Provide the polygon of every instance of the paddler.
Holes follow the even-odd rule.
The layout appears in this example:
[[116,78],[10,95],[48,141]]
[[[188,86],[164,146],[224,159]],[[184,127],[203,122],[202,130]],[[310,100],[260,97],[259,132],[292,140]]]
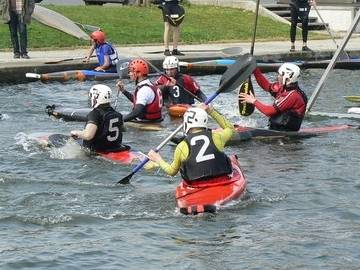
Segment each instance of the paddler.
[[112,92],[109,86],[101,84],[93,85],[89,92],[89,105],[93,108],[87,116],[87,120],[84,131],[74,130],[70,132],[71,136],[77,139],[78,138],[83,140],[83,146],[88,148],[92,151],[99,152],[117,152],[131,149],[130,147],[122,144],[123,119],[122,114],[114,110],[110,104]]
[[260,87],[271,94],[275,99],[274,104],[266,104],[256,99],[252,93],[248,94],[242,92],[238,97],[241,101],[253,104],[262,113],[269,117],[269,128],[273,130],[286,131],[299,131],[305,113],[307,101],[307,96],[300,88],[298,84],[298,79],[300,75],[300,68],[296,65],[292,63],[283,63],[278,70],[278,80],[272,83],[268,81],[266,77],[262,73],[259,68],[255,69],[254,73],[256,80]]
[[118,91],[120,91],[133,103],[133,107],[132,111],[128,114],[124,116],[124,122],[130,121],[141,122],[161,122],[163,119],[161,109],[162,111],[163,102],[161,90],[156,86],[148,79],[149,69],[147,62],[142,59],[135,59],[130,62],[129,67],[129,74],[130,80],[135,82],[135,90],[133,94],[129,92],[125,89],[123,81],[119,80],[117,83]]
[[[206,180],[210,179],[217,176],[231,174],[232,170],[231,162],[228,157],[223,151],[225,144],[232,136],[234,131],[233,125],[221,114],[211,107],[201,103],[197,107],[189,108],[184,115],[184,129],[185,137],[177,146],[174,153],[174,161],[170,164],[163,160],[160,154],[151,149],[148,155],[149,159],[155,162],[168,174],[172,176],[176,175],[179,170],[183,179],[188,182]],[[222,129],[214,131],[207,129],[208,118],[208,114],[217,122]]]
[[[205,101],[207,97],[200,89],[199,84],[189,75],[180,73],[179,59],[174,56],[167,56],[163,62],[163,70],[167,76],[162,75],[156,80],[154,84],[160,87],[164,98],[164,100],[168,99],[169,105],[176,104],[194,104],[194,95],[198,97],[201,101]],[[193,95],[189,94],[186,90],[192,93]]]
[[92,55],[95,50],[98,62],[98,66],[94,69],[95,71],[112,72],[117,73],[116,66],[117,61],[118,63],[118,54],[115,48],[110,44],[106,42],[105,33],[99,30],[93,32],[90,36],[92,45],[86,58],[84,62],[89,62]]

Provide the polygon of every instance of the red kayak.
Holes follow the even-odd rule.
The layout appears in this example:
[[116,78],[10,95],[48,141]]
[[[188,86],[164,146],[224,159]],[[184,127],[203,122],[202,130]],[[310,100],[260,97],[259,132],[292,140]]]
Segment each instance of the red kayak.
[[[116,152],[106,152],[108,153],[100,152],[96,152],[96,155],[100,156],[106,160],[125,165],[129,165],[142,160],[146,157],[142,152],[139,151],[127,150]],[[52,135],[47,134],[42,136],[36,137],[36,140],[40,142],[43,145],[47,147],[53,147],[57,148],[62,147],[68,142],[71,137],[67,135],[63,134],[50,134]]]
[[168,114],[173,117],[182,117],[187,110],[188,108],[192,107],[191,105],[187,104],[172,104],[168,106]]
[[218,207],[241,197],[245,194],[247,182],[243,174],[236,156],[234,155],[230,157],[233,169],[233,174],[230,176],[227,175],[213,178],[205,181],[199,181],[189,184],[183,179],[176,189],[175,196],[177,201],[177,205],[181,213],[186,214],[196,214],[206,212],[215,212]]

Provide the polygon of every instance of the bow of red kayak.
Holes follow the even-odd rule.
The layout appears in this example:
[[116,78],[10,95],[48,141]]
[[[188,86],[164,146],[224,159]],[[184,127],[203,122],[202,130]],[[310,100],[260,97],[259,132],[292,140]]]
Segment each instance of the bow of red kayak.
[[181,182],[176,189],[175,195],[177,201],[177,205],[181,213],[186,214],[196,214],[206,212],[214,212],[222,205],[241,197],[245,194],[247,182],[243,174],[236,156],[232,156],[230,157],[233,169],[232,175],[226,175],[196,182],[190,184],[183,180]]

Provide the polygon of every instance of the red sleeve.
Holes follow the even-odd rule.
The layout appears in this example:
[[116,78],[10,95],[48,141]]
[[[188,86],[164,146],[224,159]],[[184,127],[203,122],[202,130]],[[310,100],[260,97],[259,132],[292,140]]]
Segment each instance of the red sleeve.
[[276,108],[272,103],[272,105],[268,105],[263,103],[258,100],[256,100],[254,104],[257,109],[264,114],[269,117],[273,116],[274,115],[278,112]]
[[183,74],[183,81],[184,85],[183,85],[187,90],[191,91],[191,92],[196,94],[200,89],[200,87],[196,81],[189,75],[185,74]]
[[266,91],[270,91],[271,87],[271,84],[268,80],[263,74],[259,68],[256,68],[253,73],[258,84],[258,85]]
[[[296,106],[296,105],[299,100],[302,101],[302,99],[300,97],[299,99],[299,94],[295,91],[290,91],[287,95],[283,97],[278,99],[275,102],[275,106],[282,112],[291,109],[295,109],[300,106]],[[302,103],[304,102],[300,102]]]

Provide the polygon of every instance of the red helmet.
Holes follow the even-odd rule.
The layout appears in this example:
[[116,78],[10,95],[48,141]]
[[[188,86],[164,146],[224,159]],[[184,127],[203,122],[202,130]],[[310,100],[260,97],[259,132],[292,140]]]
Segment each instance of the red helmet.
[[147,76],[149,73],[149,67],[146,61],[145,61],[141,59],[133,59],[129,65],[129,71],[136,73],[140,73],[143,76]]
[[97,30],[99,31],[94,31],[90,36],[96,43],[103,44],[105,41],[105,33],[101,31]]

